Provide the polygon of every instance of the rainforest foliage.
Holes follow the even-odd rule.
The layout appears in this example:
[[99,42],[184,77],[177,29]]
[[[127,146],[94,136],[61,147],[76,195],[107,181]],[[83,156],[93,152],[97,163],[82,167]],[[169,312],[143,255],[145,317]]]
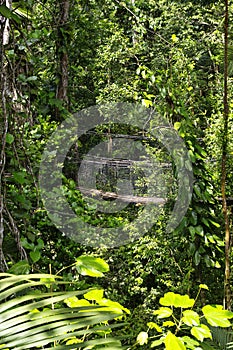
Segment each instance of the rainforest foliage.
[[[233,130],[233,27],[233,4],[227,1],[197,0],[147,0],[79,0],[30,0],[24,1],[0,0],[1,53],[0,152],[0,267],[1,313],[0,349],[52,348],[63,349],[120,348],[197,349],[223,349],[217,333],[211,327],[229,328],[231,317],[231,299],[232,279],[227,275],[232,258],[230,251],[231,240],[225,241],[226,230],[232,231],[233,181],[233,144],[231,137]],[[147,175],[139,169],[129,170],[129,162],[118,171],[117,165],[109,167],[106,161],[99,166],[94,192],[89,193],[88,205],[78,185],[78,174],[83,158],[102,141],[111,148],[114,143],[112,135],[136,137],[135,143],[139,153],[143,147],[153,159],[159,162],[163,177],[157,184],[159,196],[166,187],[166,203],[161,208],[153,225],[140,237],[115,247],[83,244],[64,234],[49,216],[42,200],[39,182],[40,166],[43,152],[50,137],[64,121],[77,112],[90,107],[115,102],[137,105],[161,117],[180,138],[187,149],[188,161],[179,160],[193,176],[189,207],[173,231],[165,230],[179,192],[178,163],[174,164],[173,157],[159,141],[131,125],[105,124],[84,134],[71,146],[62,166],[62,191],[74,213],[86,223],[101,227],[114,228],[126,225],[129,236],[134,234],[133,220],[142,214],[149,187],[160,173]],[[117,176],[132,182],[133,200],[129,204],[109,213],[98,211],[95,198],[105,193],[101,201],[113,206],[119,183]],[[61,204],[54,216],[58,223],[63,209]],[[125,202],[127,196],[123,186],[120,201]],[[17,327],[18,322],[22,322],[24,333]],[[152,220],[147,212],[143,220]],[[232,341],[228,336],[224,346]],[[152,119],[151,128],[157,128]]]

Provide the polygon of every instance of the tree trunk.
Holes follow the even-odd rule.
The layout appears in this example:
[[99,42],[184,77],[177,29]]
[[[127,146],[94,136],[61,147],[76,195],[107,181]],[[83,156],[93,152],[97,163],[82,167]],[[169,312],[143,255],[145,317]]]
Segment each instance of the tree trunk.
[[58,31],[57,46],[58,72],[58,83],[56,97],[62,101],[65,106],[68,104],[68,66],[69,68],[68,59],[68,50],[67,46],[68,44],[69,34],[67,26],[69,14],[69,0],[59,0],[59,18],[60,16],[59,23]]
[[226,193],[227,169],[226,170],[227,160],[228,136],[228,121],[229,117],[228,94],[228,19],[228,0],[225,0],[225,15],[224,38],[224,118],[222,144],[222,174],[221,181],[222,203],[223,213],[224,217],[225,231],[225,267],[224,290],[224,308],[230,310],[231,310],[231,300],[230,265],[231,237],[230,232],[229,216],[227,200]]

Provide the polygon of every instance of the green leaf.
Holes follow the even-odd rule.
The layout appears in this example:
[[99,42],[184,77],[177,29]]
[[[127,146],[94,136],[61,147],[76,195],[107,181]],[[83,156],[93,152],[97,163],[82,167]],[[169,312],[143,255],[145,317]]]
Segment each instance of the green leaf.
[[198,345],[199,347],[199,342],[197,342],[197,341],[193,339],[188,336],[183,336],[182,339],[185,344],[187,344],[187,346],[190,350],[191,349],[195,350]]
[[220,226],[220,224],[214,221],[209,219],[209,220],[215,227],[219,228]]
[[42,249],[44,246],[44,242],[40,237],[37,241],[37,249]]
[[130,313],[129,309],[126,308],[121,305],[120,303],[113,301],[112,300],[103,298],[103,299],[97,301],[99,305],[105,306],[108,308],[105,310],[121,314],[122,314],[124,310],[126,313],[130,314]]
[[104,290],[102,289],[94,289],[96,290],[91,290],[91,291],[85,294],[84,293],[84,298],[88,300],[93,300],[97,301],[103,299]]
[[196,250],[194,257],[195,265],[198,266],[199,265],[201,260],[201,256],[199,252],[197,251]]
[[168,333],[164,340],[166,350],[186,350],[186,348],[182,340],[174,335],[173,333],[169,332]]
[[202,342],[205,338],[208,338],[212,339],[212,337],[210,329],[209,330],[208,326],[201,324],[203,325],[193,327],[191,330],[191,334],[197,339]]
[[24,184],[26,182],[25,175],[27,175],[23,172],[13,172],[13,177],[16,182],[20,184]]
[[199,287],[200,289],[204,289],[209,290],[208,286],[205,284],[200,284]]
[[140,344],[138,345],[143,345],[148,343],[148,333],[146,332],[140,332],[137,337],[137,342]]
[[30,266],[26,260],[23,260],[18,262],[12,266],[11,267],[7,272],[13,274],[17,275],[28,274],[30,271]]
[[154,311],[153,314],[153,315],[157,315],[157,318],[165,318],[170,317],[173,313],[172,309],[166,307],[163,307],[159,308],[160,309]]
[[64,301],[68,307],[72,308],[85,306],[89,306],[91,305],[88,300],[83,299],[79,299],[75,296],[68,298],[64,300]]
[[195,227],[195,232],[199,235],[203,237],[204,235],[204,230],[202,226],[200,225],[199,225]]
[[199,316],[195,311],[189,310],[185,310],[183,313],[182,321],[187,325],[190,326],[198,326],[200,324],[200,320]]
[[12,10],[4,5],[0,5],[0,14],[4,17],[6,18],[15,20],[18,24],[21,23],[21,18],[19,16],[12,12]]
[[146,107],[147,108],[148,108],[153,105],[153,102],[150,100],[146,99],[142,99],[142,105]]
[[34,263],[40,260],[41,256],[40,251],[36,250],[35,251],[31,251],[29,254],[33,262]]
[[210,305],[207,305],[202,308],[202,311],[207,321],[211,326],[220,327],[230,327],[231,323],[230,323],[229,319],[233,318],[233,312],[227,310],[223,310],[223,308],[221,305],[217,305],[214,307]]
[[152,322],[148,322],[147,325],[150,329],[156,329],[157,332],[161,333],[162,331],[161,327],[156,324],[157,323]]
[[175,326],[175,323],[172,321],[167,321],[163,322],[162,326],[165,327],[170,327]]
[[40,281],[42,283],[48,288],[50,288],[53,283],[55,283],[55,279],[54,277],[51,277],[47,278],[41,278]]
[[179,122],[175,122],[174,124],[174,128],[175,130],[179,130],[180,126],[181,128],[181,123]]
[[103,272],[105,272],[109,271],[109,266],[103,259],[90,256],[80,256],[80,257],[76,259],[76,268],[78,272],[82,275],[85,275],[93,277],[102,277],[104,276]]
[[171,306],[183,308],[188,308],[193,307],[195,301],[194,299],[190,299],[188,295],[184,295],[176,294],[173,292],[169,292],[165,294],[164,297],[160,298],[159,304],[166,306]]
[[163,344],[163,340],[165,339],[161,338],[158,340],[156,340],[151,343],[151,348],[157,347],[158,346],[162,344]]
[[37,80],[37,76],[31,76],[27,78],[26,81],[28,81],[28,82]]
[[6,143],[11,144],[12,144],[14,140],[14,136],[12,134],[8,133],[6,135]]

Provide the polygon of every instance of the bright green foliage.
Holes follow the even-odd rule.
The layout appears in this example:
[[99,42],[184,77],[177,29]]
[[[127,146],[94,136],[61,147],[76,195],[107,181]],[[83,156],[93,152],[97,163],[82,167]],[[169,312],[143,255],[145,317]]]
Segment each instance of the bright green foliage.
[[173,334],[174,333],[168,332],[165,338],[164,337],[164,342],[166,349],[167,350],[184,350],[186,349],[184,344],[183,341]]
[[200,323],[200,319],[198,313],[194,312],[196,311],[190,310],[187,310],[183,311],[183,317],[182,319],[183,323],[184,323],[189,326],[198,326]]
[[172,292],[169,292],[165,294],[163,298],[160,299],[159,303],[162,305],[167,306],[171,306],[184,308],[188,308],[193,307],[195,301],[194,299],[190,299],[188,295],[182,295],[176,294]]
[[163,318],[170,317],[172,315],[173,311],[172,309],[168,308],[160,307],[162,308],[160,308],[152,313],[155,315],[157,315],[157,318]]
[[222,309],[224,308],[220,305],[217,305],[214,307],[210,305],[207,305],[202,308],[202,311],[208,323],[213,326],[218,327],[230,327],[231,323],[230,323],[229,319],[233,318],[233,313],[229,311],[225,310]]
[[[175,350],[173,349],[182,350],[190,349],[197,350],[206,349],[204,342],[207,338],[212,339],[211,329],[207,325],[218,327],[229,327],[231,324],[229,320],[233,317],[233,312],[223,310],[222,306],[219,305],[215,306],[207,305],[202,308],[202,315],[193,310],[195,303],[194,299],[190,299],[188,295],[182,295],[171,292],[165,294],[163,298],[160,298],[160,304],[172,307],[171,308],[165,307],[167,308],[162,307],[152,313],[154,314],[159,321],[164,318],[171,317],[173,321],[165,321],[159,327],[156,323],[152,322],[148,324],[149,330],[155,329],[159,335],[155,335],[159,340],[152,341],[151,348],[153,348],[164,344],[166,350]],[[201,288],[208,289],[206,285],[201,284],[199,287],[199,291],[196,300],[200,292]],[[144,339],[148,340],[149,335],[146,336],[145,332],[142,332],[138,335],[143,334]],[[187,326],[190,333],[193,338],[183,334],[187,334]],[[138,344],[143,345],[144,343],[142,339],[140,343],[137,338]],[[204,317],[207,324],[203,323],[203,317]],[[168,330],[172,326],[173,331]],[[177,308],[180,311],[177,313]]]
[[190,331],[193,336],[198,340],[202,342],[206,338],[212,338],[211,332],[207,325],[202,324],[199,326],[192,327],[191,331]]

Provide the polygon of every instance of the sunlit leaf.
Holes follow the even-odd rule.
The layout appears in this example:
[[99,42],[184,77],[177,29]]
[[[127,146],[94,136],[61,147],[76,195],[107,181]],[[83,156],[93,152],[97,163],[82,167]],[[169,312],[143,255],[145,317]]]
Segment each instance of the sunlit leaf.
[[93,277],[103,277],[103,273],[109,271],[109,266],[103,259],[90,256],[80,256],[80,257],[76,259],[76,268],[77,270],[81,275],[85,275]]
[[157,323],[151,322],[149,322],[148,321],[147,326],[152,329],[156,329],[157,332],[161,333],[162,331],[161,327],[156,324]]
[[148,333],[146,332],[140,332],[137,337],[137,342],[140,344],[138,345],[143,345],[148,343]]
[[159,304],[166,306],[172,306],[176,307],[185,308],[193,307],[195,300],[190,298],[189,297],[188,295],[184,295],[176,294],[172,292],[169,292],[165,294],[164,297],[160,298]]
[[199,287],[200,289],[204,289],[209,290],[208,286],[205,284],[200,284]]
[[196,326],[200,324],[200,320],[199,316],[195,311],[191,310],[185,310],[183,313],[182,321],[187,325],[190,326]]
[[182,340],[174,335],[173,333],[169,332],[168,333],[164,340],[165,345],[166,349],[167,350],[186,350],[186,348]]
[[166,307],[163,307],[159,308],[160,309],[154,311],[153,314],[158,316],[156,317],[158,318],[165,318],[170,317],[173,313],[172,309]]
[[228,320],[232,318],[233,318],[233,312],[227,310],[223,310],[223,308],[221,305],[217,305],[214,307],[210,305],[207,305],[202,308],[202,311],[207,321],[211,326],[220,327],[229,327],[231,324],[232,323]]
[[93,300],[97,301],[102,299],[103,298],[104,290],[102,289],[94,289],[96,290],[91,290],[91,291],[85,294],[84,295],[85,299],[89,300]]
[[208,326],[202,324],[202,325],[191,328],[191,334],[197,339],[202,342],[205,338],[208,338],[212,339],[212,337],[210,329],[209,330]]

